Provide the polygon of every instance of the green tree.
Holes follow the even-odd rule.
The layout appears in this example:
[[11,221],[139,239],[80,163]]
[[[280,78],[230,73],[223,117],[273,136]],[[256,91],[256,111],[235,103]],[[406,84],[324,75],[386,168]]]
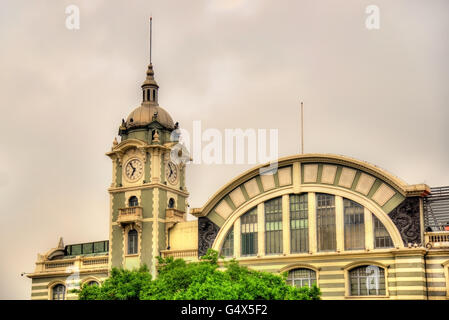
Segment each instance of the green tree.
[[183,259],[164,258],[158,258],[158,277],[152,281],[146,268],[132,271],[114,269],[110,277],[100,286],[82,286],[79,295],[79,299],[131,299],[154,300],[238,300],[319,300],[321,293],[317,286],[297,288],[286,284],[287,273],[279,275],[271,273],[255,271],[239,265],[235,260],[224,262],[221,267],[218,262],[219,258],[218,252],[210,249],[204,257],[198,262],[186,263]]
[[136,270],[130,270],[113,268],[111,271],[110,277],[103,282],[100,286],[96,285],[91,286],[84,284],[79,290],[75,290],[79,295],[79,300],[139,300],[143,286],[151,282],[151,275],[145,265]]

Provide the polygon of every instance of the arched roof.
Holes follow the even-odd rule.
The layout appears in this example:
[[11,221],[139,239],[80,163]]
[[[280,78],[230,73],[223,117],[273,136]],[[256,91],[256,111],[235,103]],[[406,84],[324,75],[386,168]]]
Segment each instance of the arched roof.
[[[291,173],[291,184],[304,185],[325,184],[330,185],[332,184],[340,188],[345,188],[345,184],[341,181],[343,176],[350,182],[346,187],[348,189],[354,189],[363,195],[375,199],[377,203],[381,205],[386,213],[393,209],[408,196],[422,196],[427,195],[430,191],[429,187],[423,184],[415,185],[409,185],[401,179],[381,168],[367,162],[340,155],[326,154],[303,154],[280,158],[277,163],[277,168],[280,169],[288,167],[292,168]],[[261,187],[260,175],[269,164],[264,164],[255,167],[243,173],[232,180],[217,191],[205,204],[202,208],[192,209],[191,213],[197,217],[206,216],[217,210],[217,206],[224,202],[224,207],[230,207],[231,210],[235,210],[238,205],[229,202],[229,195],[235,190],[251,180],[256,178],[261,194],[265,191],[263,186]],[[305,180],[305,176],[313,176],[314,173],[317,180]],[[324,173],[329,181],[325,182],[323,177]],[[295,166],[299,169],[293,171]],[[244,198],[249,198],[246,193]],[[382,189],[377,192],[372,191],[375,190]],[[301,178],[300,182],[299,180],[298,174]],[[224,219],[226,219],[226,214],[224,214]],[[352,174],[352,180],[349,179]]]

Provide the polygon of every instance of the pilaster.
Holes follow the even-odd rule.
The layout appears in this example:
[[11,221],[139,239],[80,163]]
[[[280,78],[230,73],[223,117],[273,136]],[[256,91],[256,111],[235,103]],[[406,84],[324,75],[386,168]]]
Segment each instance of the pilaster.
[[316,253],[317,251],[317,245],[316,224],[316,194],[313,192],[309,192],[308,195],[308,222],[309,244],[309,252],[312,253]]
[[258,232],[258,256],[264,256],[265,254],[265,241],[264,243],[265,235],[265,222],[264,207],[264,203],[260,203],[257,207],[257,212]]
[[283,254],[285,255],[290,253],[290,212],[289,199],[289,195],[283,195],[282,198],[282,214],[283,244]]
[[336,248],[337,252],[341,252],[344,251],[344,219],[343,198],[340,196],[335,196],[335,216],[336,238]]

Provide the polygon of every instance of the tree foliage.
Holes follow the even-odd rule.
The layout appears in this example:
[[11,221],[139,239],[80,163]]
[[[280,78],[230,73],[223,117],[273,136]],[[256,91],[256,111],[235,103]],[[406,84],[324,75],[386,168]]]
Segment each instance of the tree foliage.
[[84,284],[78,292],[80,300],[139,300],[143,286],[151,282],[151,275],[145,265],[136,270],[130,270],[113,268],[111,271],[110,277],[103,282],[100,286],[96,285],[90,286],[88,284]]
[[315,300],[320,299],[321,292],[317,286],[297,288],[286,284],[287,273],[280,275],[252,270],[240,265],[234,260],[224,262],[221,268],[218,262],[219,258],[218,252],[210,249],[206,255],[202,257],[200,261],[188,263],[181,259],[165,258],[158,258],[158,277],[152,281],[147,268],[143,267],[133,271],[118,269],[113,269],[109,278],[100,286],[83,286],[79,292],[79,299],[92,300],[99,299],[103,300],[116,299],[167,300],[289,300]]

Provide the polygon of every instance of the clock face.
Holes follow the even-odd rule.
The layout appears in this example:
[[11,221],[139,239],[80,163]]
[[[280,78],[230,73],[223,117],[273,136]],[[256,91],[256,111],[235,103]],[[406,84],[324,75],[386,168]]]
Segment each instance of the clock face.
[[143,166],[142,162],[138,159],[134,158],[135,159],[131,159],[126,163],[125,167],[125,171],[126,177],[131,181],[135,181],[142,177],[143,171]]
[[168,181],[172,184],[175,184],[177,181],[178,173],[178,169],[176,165],[172,162],[168,162],[165,170],[166,177]]

